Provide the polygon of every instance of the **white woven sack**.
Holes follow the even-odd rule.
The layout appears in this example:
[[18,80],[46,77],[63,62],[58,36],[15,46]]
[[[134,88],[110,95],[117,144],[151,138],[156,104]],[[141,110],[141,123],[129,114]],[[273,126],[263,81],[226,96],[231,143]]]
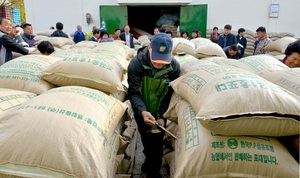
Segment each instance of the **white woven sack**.
[[214,56],[222,57],[226,57],[226,55],[222,48],[217,44],[215,43],[209,42],[203,41],[205,42],[198,43],[195,50],[196,57],[200,59],[205,57]]
[[179,131],[177,133],[177,140],[175,144],[175,165],[171,164],[170,170],[176,171],[175,172],[174,178],[185,177],[201,178],[224,177],[238,178],[243,177],[251,178],[257,177],[261,178],[272,177],[288,177],[295,178],[299,177],[299,165],[293,158],[285,147],[274,138],[260,136],[256,137],[242,136],[221,136],[210,131],[201,126],[201,125],[195,117],[196,114],[192,107],[185,101],[180,101],[176,107],[178,118]]
[[37,94],[27,92],[14,90],[10,89],[0,88],[0,114],[14,107],[18,106],[27,101],[35,97],[36,95]]
[[277,71],[275,71],[271,73],[269,73],[263,76],[265,79],[287,90],[299,96],[300,98],[300,82],[299,84],[300,78],[300,68],[292,68],[290,69],[283,70]]
[[120,91],[124,91],[121,81],[124,71],[124,69],[117,60],[112,60],[110,56],[106,56],[105,54],[93,56],[81,55],[66,57],[65,56],[62,60],[58,61],[43,71],[41,73],[43,79],[55,85],[60,86],[69,86],[73,85],[78,86],[83,86],[100,90],[109,93],[115,93]]
[[[126,109],[125,105],[117,100],[99,91],[82,87],[73,87],[62,87],[51,90],[5,113],[0,116],[0,176],[5,175],[17,175],[22,177],[36,168],[46,169],[51,173],[57,173],[64,177],[113,177],[112,168],[114,164],[119,142],[119,136],[115,134],[115,130]],[[27,168],[23,173],[20,169],[10,170],[6,170],[2,167],[8,164],[18,167],[20,165]],[[49,175],[39,171],[39,177],[49,177]]]
[[194,56],[195,54],[194,55],[195,48],[195,44],[188,40],[183,38],[172,38],[173,40],[173,45],[172,52],[173,54],[186,53]]
[[184,99],[188,101],[193,107],[197,114],[196,118],[200,121],[203,126],[216,133],[226,135],[254,135],[277,136],[285,136],[299,134],[300,120],[300,97],[256,75],[241,69],[235,67],[221,66],[211,66],[192,72],[180,77],[171,83],[172,88]]
[[240,68],[241,68],[248,71],[263,77],[265,74],[276,71],[281,70],[289,69],[289,67],[284,64],[277,59],[272,56],[266,54],[262,55],[257,55],[245,57],[237,61],[240,63],[238,64]]
[[16,90],[25,91],[37,94],[40,94],[47,91],[55,86],[43,80],[39,74],[40,72],[48,67],[52,64],[61,58],[47,56],[43,55],[26,55],[15,59],[8,62],[4,64],[0,67],[0,88],[7,88]]
[[284,53],[286,49],[289,44],[294,42],[298,39],[296,39],[292,37],[287,36],[285,37],[284,37],[270,43],[267,48],[269,52],[270,51],[277,51],[281,53]]

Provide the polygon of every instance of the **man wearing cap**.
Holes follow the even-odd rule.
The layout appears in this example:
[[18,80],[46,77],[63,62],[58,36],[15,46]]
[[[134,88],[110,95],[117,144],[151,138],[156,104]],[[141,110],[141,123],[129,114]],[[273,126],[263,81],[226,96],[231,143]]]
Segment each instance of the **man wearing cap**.
[[258,39],[257,40],[254,44],[254,53],[252,54],[256,55],[261,54],[265,54],[267,52],[267,48],[268,44],[269,44],[273,41],[270,39],[269,39],[266,33],[266,31],[265,27],[261,27],[263,26],[260,27],[256,30]]
[[171,96],[173,92],[172,88],[169,85],[170,82],[178,78],[180,71],[180,66],[178,62],[172,59],[172,51],[173,43],[171,38],[166,33],[160,33],[153,36],[150,44],[139,52],[131,61],[128,67],[128,85],[129,83],[128,95],[133,108],[135,117],[144,148],[144,153],[146,158],[144,163],[142,166],[142,172],[146,173],[148,177],[152,177],[157,178],[161,177],[159,173],[162,164],[163,148],[163,139],[164,133],[154,126],[156,122],[160,125],[166,127],[166,120],[163,116],[168,107]]

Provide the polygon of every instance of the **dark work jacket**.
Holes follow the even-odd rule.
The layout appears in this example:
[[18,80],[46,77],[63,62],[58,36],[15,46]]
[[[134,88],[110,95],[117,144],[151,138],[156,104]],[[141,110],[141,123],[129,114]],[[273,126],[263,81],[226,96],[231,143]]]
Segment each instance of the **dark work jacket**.
[[[133,36],[130,32],[130,48],[134,48]],[[123,32],[120,34],[120,38],[121,40],[126,42],[126,37],[125,32]]]
[[60,37],[69,38],[69,36],[61,30],[58,30],[54,31],[51,35],[51,37]]
[[98,42],[98,38],[97,40],[93,35],[89,40],[90,41]]
[[[229,33],[226,37],[224,34],[220,36],[219,42],[218,43],[221,48],[224,48],[233,44],[236,44],[237,43],[236,38],[233,34]],[[227,40],[226,45],[224,39],[227,38]]]
[[238,56],[240,56],[237,58],[242,58],[244,55],[245,50],[247,46],[247,39],[244,37],[241,38],[241,40],[239,35],[236,36],[237,42],[238,43],[244,46],[243,48],[239,46],[238,47],[238,48],[240,52],[239,54],[238,52]]
[[154,68],[151,62],[149,57],[149,53],[147,47],[146,47],[136,55],[131,61],[128,67],[128,81],[129,87],[128,92],[128,96],[133,108],[138,124],[143,122],[141,114],[143,111],[147,111],[151,113],[155,119],[164,119],[166,124],[166,120],[162,115],[167,111],[170,100],[173,90],[169,84],[172,81],[179,77],[180,71],[180,65],[177,61],[173,59],[171,63],[165,66],[161,69]]
[[229,53],[229,46],[228,46],[224,48],[223,49],[224,53],[226,54],[227,58],[232,59],[238,59],[238,58],[237,54],[233,56],[230,56]]
[[18,44],[11,38],[5,33],[4,34],[1,30],[0,33],[0,66],[6,62],[10,61],[12,58],[12,51],[23,54],[24,55],[28,54],[29,51],[25,48],[19,44]]
[[22,36],[23,39],[29,46],[30,47],[34,46],[35,41],[34,38],[36,36],[32,35],[29,35],[24,33]]

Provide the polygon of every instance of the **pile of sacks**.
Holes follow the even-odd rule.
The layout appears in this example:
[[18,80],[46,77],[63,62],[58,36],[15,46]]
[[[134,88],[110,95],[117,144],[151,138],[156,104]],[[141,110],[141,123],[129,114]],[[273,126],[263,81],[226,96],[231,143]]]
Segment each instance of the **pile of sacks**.
[[267,48],[268,50],[268,54],[272,55],[273,56],[278,59],[283,59],[285,57],[285,53],[284,55],[286,49],[289,44],[295,42],[297,39],[294,38],[289,36],[285,36],[275,41],[273,41],[269,44]]
[[125,101],[127,93],[126,74],[127,65],[133,54],[131,49],[120,43],[109,42],[101,44],[87,42],[83,42],[72,46],[67,50],[58,51],[49,56],[39,55],[31,55],[19,57],[4,64],[0,67],[0,170],[0,176],[43,177],[115,177],[116,173],[126,174],[132,171],[136,142],[137,127],[132,115],[131,107],[128,101]]
[[[247,40],[247,47],[245,50],[245,56],[249,56],[253,55],[254,49],[254,44],[257,38],[257,37],[256,33],[250,30],[246,29],[246,32],[245,37]],[[271,33],[267,33],[268,37],[274,42],[280,39],[284,38],[284,41],[288,41],[285,38],[293,38],[294,36],[294,34],[287,32],[276,33],[274,32],[269,32]],[[274,50],[273,47],[270,49],[268,49],[270,53],[269,54],[278,58],[282,57],[282,53],[285,53],[280,51],[283,51],[281,50]],[[209,38],[213,31],[212,29],[207,29],[206,38],[210,39]],[[231,33],[235,35],[235,36],[238,35],[237,31],[232,30]],[[223,29],[219,29],[219,33],[222,34],[223,34]],[[283,42],[281,41],[276,43],[276,47],[278,44],[279,43]],[[273,51],[277,51],[278,52],[273,52]]]
[[142,35],[137,38],[139,39],[134,38],[135,51],[137,51],[139,49],[149,45],[150,43],[150,39],[151,37],[147,35]]
[[[200,60],[190,55],[174,56],[181,65],[181,76],[170,84],[174,91],[168,110],[164,115],[171,122],[169,130],[177,136],[177,140],[172,141],[175,151],[166,154],[165,158],[169,164],[171,177],[258,177],[299,177],[299,141],[300,95],[299,88],[300,70],[289,68],[270,55],[259,55],[246,57],[238,61],[219,57],[211,57]],[[283,145],[284,141],[293,148],[287,148]],[[291,152],[297,154],[292,156]]]
[[226,55],[223,50],[219,45],[212,42],[209,39],[203,38],[200,37],[195,39],[189,40],[182,38],[173,38],[173,47],[172,51],[173,55],[182,54],[188,54],[193,56],[199,59],[212,56],[219,57],[226,57]]

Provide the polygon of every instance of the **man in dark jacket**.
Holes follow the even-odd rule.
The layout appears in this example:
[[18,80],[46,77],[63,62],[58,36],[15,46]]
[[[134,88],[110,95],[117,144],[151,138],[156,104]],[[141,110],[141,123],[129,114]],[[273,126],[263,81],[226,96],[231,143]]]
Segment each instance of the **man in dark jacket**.
[[236,38],[237,38],[237,43],[238,49],[237,58],[239,59],[244,57],[244,53],[247,46],[247,40],[244,36],[246,32],[244,28],[240,28],[238,31],[238,34]]
[[52,37],[60,37],[69,38],[67,34],[62,31],[63,29],[63,24],[61,22],[57,22],[59,23],[56,23],[56,28],[57,30],[52,33],[51,36]]
[[130,47],[130,48],[134,48],[133,38],[133,34],[130,33],[130,29],[129,25],[127,25],[124,27],[124,31],[125,32],[121,33],[120,38],[121,40],[126,42],[126,45]]
[[222,48],[224,48],[233,44],[237,44],[236,37],[232,34],[231,33],[232,26],[230,25],[225,25],[224,28],[224,32],[223,32],[224,34],[220,36],[220,38],[218,42],[219,46]]
[[144,148],[144,153],[146,158],[144,163],[142,166],[142,171],[146,173],[148,177],[158,178],[161,177],[159,173],[162,164],[163,148],[163,139],[164,133],[155,126],[156,121],[160,125],[166,127],[166,120],[163,116],[168,107],[171,96],[173,92],[172,88],[169,85],[170,82],[178,78],[180,71],[180,66],[178,62],[172,59],[172,47],[173,45],[172,40],[166,33],[161,33],[154,36],[153,37],[150,44],[138,53],[131,61],[128,67],[128,82],[129,86],[128,95],[133,108],[135,117]]
[[5,18],[1,18],[0,21],[0,66],[6,62],[7,62],[12,59],[12,51],[23,54],[25,55],[30,53],[36,51],[36,48],[25,48],[21,45],[17,43],[11,38],[10,38],[8,34],[11,32],[12,28],[10,20]]
[[35,35],[34,37],[33,32],[32,25],[28,23],[23,24],[22,26],[24,33],[22,35],[23,40],[29,45],[29,47],[35,46],[34,45],[35,41],[34,39]]
[[237,45],[233,44],[227,47],[223,48],[224,52],[226,55],[228,59],[238,59],[237,56],[238,49]]

